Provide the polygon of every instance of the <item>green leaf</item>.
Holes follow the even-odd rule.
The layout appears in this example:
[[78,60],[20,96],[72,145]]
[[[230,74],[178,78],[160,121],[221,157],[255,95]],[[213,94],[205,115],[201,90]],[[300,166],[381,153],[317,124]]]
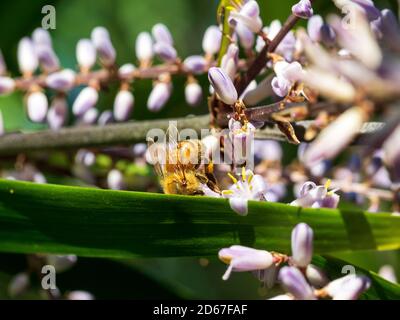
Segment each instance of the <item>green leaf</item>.
[[347,274],[342,272],[344,267],[349,265],[354,267],[357,274],[363,274],[370,278],[371,282],[371,286],[361,297],[362,299],[375,300],[396,300],[400,299],[400,286],[396,284],[390,282],[382,278],[374,272],[366,270],[342,260],[329,256],[315,256],[313,260],[314,264],[322,268],[327,272],[331,279],[336,279]]
[[36,184],[16,181],[0,180],[0,251],[28,253],[40,252],[59,253],[72,253],[83,256],[110,257],[167,257],[190,256],[215,256],[220,248],[235,244],[240,244],[290,254],[290,236],[292,228],[299,222],[307,222],[315,231],[315,250],[317,254],[339,251],[374,249],[379,250],[400,249],[400,218],[387,214],[370,214],[355,210],[306,209],[280,204],[264,202],[250,202],[249,207],[249,215],[245,217],[239,216],[231,210],[227,200],[214,198],[180,196],[146,193],[103,190],[97,189]]

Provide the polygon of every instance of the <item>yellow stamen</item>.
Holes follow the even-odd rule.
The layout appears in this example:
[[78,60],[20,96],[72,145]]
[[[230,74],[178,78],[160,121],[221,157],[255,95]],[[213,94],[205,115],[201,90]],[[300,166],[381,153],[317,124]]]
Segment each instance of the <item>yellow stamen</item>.
[[233,194],[233,191],[231,190],[223,190],[222,193],[224,195],[229,195]]
[[253,174],[250,174],[248,178],[248,184],[250,184],[254,176]]
[[228,173],[229,178],[230,177],[234,184],[235,184],[239,181],[230,173]]
[[246,180],[246,172],[245,167],[242,167],[242,181],[245,182]]
[[331,184],[331,179],[328,179],[325,184],[324,187],[328,190]]

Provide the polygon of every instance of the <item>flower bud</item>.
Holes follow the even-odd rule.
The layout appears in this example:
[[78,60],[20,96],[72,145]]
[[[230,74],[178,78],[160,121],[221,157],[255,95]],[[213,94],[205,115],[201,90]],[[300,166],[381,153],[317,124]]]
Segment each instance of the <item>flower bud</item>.
[[147,144],[145,143],[138,143],[134,145],[132,149],[133,155],[136,157],[141,157],[145,156],[145,154],[147,150]]
[[242,272],[260,270],[267,269],[273,264],[274,260],[272,254],[267,251],[263,250],[259,250],[237,245],[235,245],[228,248],[224,248],[219,251],[219,259],[225,263],[230,265],[229,266],[226,272],[223,276],[223,280],[227,280],[229,277],[232,271],[237,272]]
[[260,83],[259,82],[255,88],[247,91],[246,92],[243,97],[243,102],[244,102],[246,106],[253,106],[259,103],[268,97],[270,97],[274,92],[271,83],[274,76],[272,74],[263,79]]
[[67,300],[94,300],[95,298],[92,294],[86,291],[80,291],[76,290],[78,291],[72,291],[67,294]]
[[168,44],[163,42],[159,42],[154,45],[154,50],[157,55],[163,60],[167,62],[173,62],[175,61],[177,57],[177,53],[175,49],[175,48]]
[[40,63],[43,69],[47,72],[52,72],[58,70],[60,66],[59,60],[55,53],[53,49],[50,35],[48,31],[41,28],[36,28],[32,34],[32,40]]
[[100,115],[98,119],[98,124],[101,126],[103,126],[114,122],[113,112],[108,110],[104,110]]
[[363,276],[359,276],[351,275],[348,279],[341,284],[339,289],[332,296],[333,300],[357,300],[362,293],[369,288],[370,281],[367,277]]
[[280,270],[279,274],[279,278],[283,285],[286,290],[290,293],[298,300],[313,300],[315,299],[312,288],[310,286],[306,281],[302,273],[297,268],[293,267],[285,267]]
[[47,182],[47,181],[43,173],[38,171],[37,171],[33,174],[32,179],[32,181],[35,183],[42,184],[46,184]]
[[312,166],[320,161],[333,158],[340,153],[342,149],[346,147],[354,138],[359,132],[366,118],[365,112],[360,107],[354,107],[344,112],[318,135],[315,141],[313,141],[307,149],[304,155],[304,161],[307,166]]
[[15,82],[12,78],[6,77],[0,77],[0,95],[3,94],[7,94],[13,92],[15,87]]
[[47,264],[51,265],[55,268],[57,273],[61,273],[66,271],[73,267],[76,264],[77,260],[77,256],[75,255],[48,255],[47,254],[46,259]]
[[379,270],[378,275],[386,280],[396,284],[397,283],[397,279],[396,274],[394,268],[390,265],[383,265]]
[[126,79],[132,76],[133,72],[137,69],[136,68],[133,64],[128,63],[121,66],[118,71],[118,75],[123,78]]
[[8,293],[11,298],[14,298],[19,296],[26,292],[30,285],[30,281],[29,276],[27,273],[23,272],[19,273],[12,278],[9,284],[8,289]]
[[103,27],[97,27],[93,29],[91,35],[91,39],[98,53],[101,60],[106,66],[112,66],[115,62],[116,56],[116,52],[111,42],[109,32]]
[[29,93],[27,99],[27,110],[29,119],[34,122],[42,122],[46,117],[47,112],[48,108],[48,101],[46,96],[43,92],[39,91]]
[[294,300],[294,297],[292,295],[288,294],[283,294],[281,295],[280,295],[273,297],[267,300]]
[[38,44],[40,45],[35,45],[35,50],[42,68],[43,68],[44,71],[49,72],[53,72],[59,69],[60,65],[59,60],[52,48],[46,45]]
[[344,79],[340,78],[333,74],[319,68],[311,67],[301,74],[301,79],[305,84],[307,86],[313,89],[318,91],[320,95],[332,100],[339,102],[346,103],[352,103],[356,96],[356,91],[352,84]]
[[68,107],[66,99],[63,97],[56,97],[52,102],[50,106],[49,110],[47,114],[47,121],[51,129],[56,130],[60,129],[66,122],[68,117]]
[[262,21],[260,17],[259,4],[255,1],[251,0],[244,4],[240,11],[241,12],[232,11],[230,14],[230,23],[234,23],[236,20],[236,24],[241,23],[244,25],[254,33],[258,33],[262,28]]
[[98,117],[99,112],[98,111],[96,108],[89,108],[81,117],[81,123],[89,125],[91,125],[95,123]]
[[292,13],[298,17],[306,19],[310,18],[313,14],[313,9],[310,0],[300,0],[299,2],[292,7]]
[[166,104],[170,97],[172,89],[172,85],[170,83],[158,82],[153,88],[150,94],[147,102],[147,106],[150,111],[155,112],[159,111]]
[[46,85],[50,88],[54,90],[61,91],[68,91],[72,89],[74,85],[76,75],[74,71],[70,69],[64,69],[64,70],[50,74],[46,79]]
[[93,166],[96,160],[96,157],[94,153],[85,149],[81,149],[76,153],[75,160],[78,163],[80,163],[88,167]]
[[124,179],[123,175],[119,170],[115,169],[113,169],[108,173],[107,180],[107,184],[109,189],[116,190],[122,190],[124,187]]
[[313,231],[306,223],[301,223],[296,225],[292,232],[291,238],[292,254],[292,259],[295,265],[299,267],[305,267],[311,262],[313,251]]
[[124,121],[128,120],[132,112],[132,111],[134,104],[134,97],[132,93],[130,91],[126,90],[120,90],[115,98],[113,111],[114,119],[117,121]]
[[164,24],[160,23],[157,24],[152,27],[152,34],[156,42],[165,43],[171,46],[173,46],[173,39],[171,34],[169,30]]
[[188,83],[185,88],[185,98],[187,103],[191,106],[196,106],[201,102],[202,98],[202,89],[200,85],[196,82],[190,82],[192,83]]
[[222,32],[221,31],[218,27],[213,25],[213,26],[208,27],[206,31],[205,32],[202,42],[202,46],[203,50],[206,54],[211,56],[214,55],[219,52],[221,43],[222,36]]
[[221,61],[221,69],[233,80],[234,80],[236,75],[238,62],[239,60],[239,49],[236,44],[230,44],[226,53],[223,57]]
[[285,97],[288,93],[291,87],[291,83],[285,79],[281,77],[275,77],[272,79],[271,86],[275,94],[280,97]]
[[194,74],[199,74],[203,73],[206,67],[207,63],[204,57],[202,56],[198,56],[194,55],[196,56],[189,56],[189,57],[185,59],[183,63],[186,70],[186,71],[190,72]]
[[45,45],[51,47],[52,45],[52,41],[50,35],[48,31],[42,28],[37,28],[33,31],[32,36],[33,43],[36,45],[38,44]]
[[319,15],[313,15],[309,20],[307,26],[307,31],[309,36],[311,40],[315,42],[319,42],[321,39],[321,29],[324,24],[322,17]]
[[236,32],[239,38],[240,43],[243,48],[247,49],[251,49],[254,45],[255,41],[255,37],[252,31],[246,27],[243,23],[238,23],[235,29]]
[[325,286],[329,281],[323,269],[311,264],[309,264],[306,269],[306,275],[307,279],[312,286],[316,288],[321,288]]
[[208,78],[216,93],[221,100],[225,103],[229,105],[236,103],[238,96],[237,92],[234,86],[230,77],[220,68],[214,67],[209,69]]
[[145,32],[141,32],[138,36],[136,40],[136,55],[139,61],[143,62],[150,61],[153,57],[154,53],[153,52],[153,42],[151,37],[149,33]]
[[31,39],[30,39],[26,37],[21,39],[18,45],[18,52],[17,52],[19,68],[22,74],[30,76],[34,73],[38,66],[38,60],[33,43],[32,43]]
[[383,36],[384,39],[388,46],[392,47],[398,51],[400,50],[400,28],[399,23],[394,13],[389,9],[384,9],[383,11],[382,9],[381,24],[381,29]]
[[78,41],[76,49],[76,55],[78,63],[81,68],[85,70],[90,70],[94,65],[96,61],[96,50],[92,42],[88,39],[82,39]]
[[79,94],[75,100],[72,107],[73,114],[77,116],[81,116],[88,110],[94,107],[96,104],[98,100],[98,94],[97,90],[92,87],[85,87]]
[[326,45],[327,46],[332,46],[335,44],[336,40],[336,34],[333,28],[328,24],[323,24],[320,30],[320,35],[322,43]]

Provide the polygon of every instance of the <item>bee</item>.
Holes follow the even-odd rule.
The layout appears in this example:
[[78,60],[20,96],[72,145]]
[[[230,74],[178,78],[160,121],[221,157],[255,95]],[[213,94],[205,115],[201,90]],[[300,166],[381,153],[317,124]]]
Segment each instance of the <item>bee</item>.
[[[215,192],[220,193],[216,179],[213,173],[213,163],[205,157],[205,145],[199,140],[190,140],[176,141],[172,137],[176,136],[170,134],[168,144],[156,143],[153,140],[149,139],[148,155],[150,162],[154,165],[155,171],[159,177],[162,188],[165,194],[194,195],[203,195],[203,185],[205,185]],[[177,132],[177,128],[169,126],[168,131],[173,130]]]

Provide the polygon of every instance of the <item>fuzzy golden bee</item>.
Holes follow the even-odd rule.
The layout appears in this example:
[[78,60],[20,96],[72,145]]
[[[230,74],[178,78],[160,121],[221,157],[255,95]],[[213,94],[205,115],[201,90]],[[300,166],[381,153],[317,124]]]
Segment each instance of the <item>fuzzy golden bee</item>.
[[196,195],[203,195],[203,185],[205,185],[215,192],[220,193],[213,171],[213,165],[211,161],[205,161],[205,148],[202,142],[198,140],[171,141],[171,137],[168,144],[156,143],[150,140],[149,143],[148,154],[150,161],[154,166],[156,172],[160,179],[160,183],[165,194]]

